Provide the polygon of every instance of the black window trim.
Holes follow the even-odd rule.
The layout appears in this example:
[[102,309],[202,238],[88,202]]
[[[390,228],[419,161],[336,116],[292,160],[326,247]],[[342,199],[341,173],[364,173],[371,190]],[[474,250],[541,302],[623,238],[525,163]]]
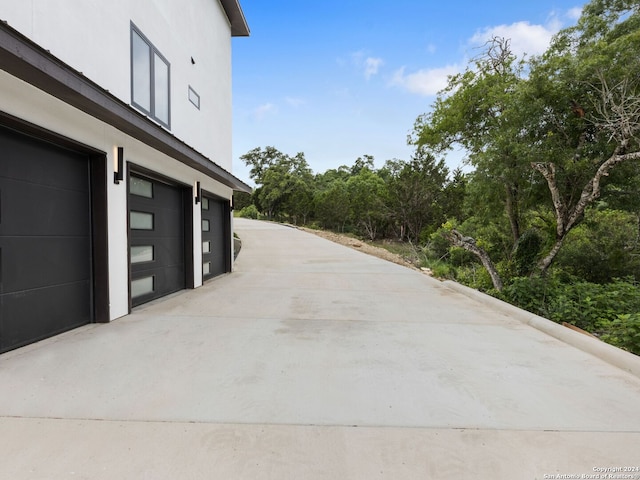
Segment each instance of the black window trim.
[[[171,64],[167,59],[131,20],[130,37],[130,80],[131,102],[134,107],[146,114],[152,119],[169,130],[171,130]],[[139,104],[135,102],[134,95],[134,69],[133,54],[134,34],[139,36],[149,47],[150,53],[150,75],[149,80],[150,102],[150,111]],[[167,99],[168,105],[168,123],[157,117],[155,113],[155,83],[154,79],[155,69],[155,58],[156,54],[167,65],[168,71]]]

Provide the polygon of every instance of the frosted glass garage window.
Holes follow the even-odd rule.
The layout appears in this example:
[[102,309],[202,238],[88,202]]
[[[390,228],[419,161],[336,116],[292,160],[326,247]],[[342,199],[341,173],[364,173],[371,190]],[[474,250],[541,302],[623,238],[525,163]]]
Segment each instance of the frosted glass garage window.
[[130,178],[130,193],[136,195],[148,198],[153,198],[153,182],[149,181],[139,178],[132,176]]
[[211,264],[210,262],[207,262],[203,263],[203,275],[207,275],[210,274],[211,268]]
[[205,197],[203,197],[202,200],[202,210],[209,210],[209,199]]
[[131,246],[131,263],[134,264],[154,261],[154,248],[151,244],[147,246]]
[[209,220],[205,219],[203,219],[202,222],[202,231],[207,232],[211,231],[210,230],[210,224]]
[[130,211],[130,228],[136,230],[153,230],[154,226],[154,219],[153,214],[144,212]]
[[154,276],[150,276],[143,278],[132,280],[131,285],[131,294],[132,298],[134,298],[154,292]]
[[209,241],[204,241],[203,244],[203,248],[202,246],[203,253],[210,253],[211,251],[211,242]]

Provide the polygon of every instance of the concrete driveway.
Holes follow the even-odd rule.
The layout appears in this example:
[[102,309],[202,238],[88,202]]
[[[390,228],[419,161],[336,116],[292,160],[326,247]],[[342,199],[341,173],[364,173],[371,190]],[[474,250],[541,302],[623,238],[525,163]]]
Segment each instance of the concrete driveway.
[[[204,286],[137,309],[131,315],[106,325],[92,325],[0,356],[0,479],[493,479],[598,478],[640,478],[640,378],[527,325],[493,307],[491,302],[478,302],[419,272],[386,262],[289,227],[236,218],[236,230],[244,242],[235,273],[215,279]],[[604,473],[631,477],[606,477],[596,469],[638,468],[636,472]]]

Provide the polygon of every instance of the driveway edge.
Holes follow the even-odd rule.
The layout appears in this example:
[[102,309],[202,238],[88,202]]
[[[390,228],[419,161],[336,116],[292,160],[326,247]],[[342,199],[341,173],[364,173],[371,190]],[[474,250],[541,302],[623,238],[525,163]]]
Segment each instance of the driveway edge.
[[545,318],[539,316],[484,293],[451,280],[441,282],[449,288],[518,320],[561,341],[603,360],[608,363],[628,372],[640,379],[640,357],[619,348],[606,343],[600,340],[572,330]]

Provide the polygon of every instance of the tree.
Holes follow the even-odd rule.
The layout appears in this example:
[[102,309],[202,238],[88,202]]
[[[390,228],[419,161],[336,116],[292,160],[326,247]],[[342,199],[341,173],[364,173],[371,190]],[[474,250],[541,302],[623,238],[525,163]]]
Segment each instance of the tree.
[[277,216],[287,215],[295,220],[299,217],[305,219],[312,207],[312,189],[311,184],[313,176],[303,153],[298,153],[293,158],[272,147],[267,147],[263,152],[261,148],[254,149],[241,157],[245,164],[252,166],[250,176],[259,186],[254,192],[254,204],[271,219]]
[[445,183],[440,202],[442,213],[445,218],[452,219],[462,222],[466,215],[464,209],[464,205],[467,189],[466,189],[468,181],[466,176],[460,168],[456,168],[451,175],[449,179]]
[[[346,185],[350,198],[352,220],[354,225],[359,228],[362,234],[371,240],[375,240],[384,222],[384,201],[387,194],[385,182],[374,172],[366,166],[357,170],[357,174],[355,174],[349,178]],[[371,160],[371,167],[373,163]]]
[[324,228],[344,231],[350,215],[350,198],[346,182],[341,179],[336,179],[328,185],[325,189],[317,191],[314,198],[317,216]]
[[268,168],[286,159],[286,155],[272,146],[267,146],[263,151],[261,147],[254,148],[239,158],[248,166],[251,166],[250,174],[250,178],[254,180],[256,184],[264,184],[264,176]]
[[488,207],[499,194],[511,232],[510,253],[504,254],[508,258],[514,253],[521,235],[531,227],[532,213],[547,204],[554,217],[554,233],[538,263],[537,272],[543,275],[552,264],[570,231],[581,222],[586,210],[604,193],[616,191],[608,181],[613,169],[626,162],[639,159],[640,105],[637,73],[640,69],[640,60],[636,52],[640,49],[640,12],[634,0],[594,0],[586,6],[577,26],[561,31],[543,56],[525,62],[516,60],[510,53],[508,40],[495,38],[490,42],[487,52],[462,74],[451,77],[447,88],[439,95],[432,112],[417,118],[411,142],[435,152],[447,151],[455,144],[462,145],[469,153],[469,162],[476,167],[466,190],[484,210],[488,220],[497,223],[502,222],[498,210]]
[[605,184],[613,169],[624,162],[640,159],[640,92],[637,74],[640,62],[635,53],[640,47],[640,13],[635,2],[628,0],[594,0],[586,6],[577,25],[560,32],[545,55],[533,62],[530,81],[531,95],[543,99],[545,114],[527,128],[539,160],[531,162],[531,166],[544,178],[549,190],[556,222],[555,239],[549,251],[539,262],[539,269],[543,273],[550,267],[562,247],[569,232],[581,222],[587,208],[600,198]]
[[434,231],[442,222],[442,217],[439,202],[448,172],[443,160],[438,160],[430,153],[426,149],[418,148],[410,162],[399,160],[390,160],[386,162],[381,175],[387,179],[387,207],[389,218],[397,226],[400,239],[407,239],[417,242],[423,229],[427,226],[432,226]]
[[476,169],[476,179],[484,181],[485,189],[496,200],[498,208],[493,209],[493,221],[501,221],[505,212],[511,232],[511,244],[515,245],[522,232],[522,210],[528,206],[523,204],[524,199],[531,197],[527,189],[527,172],[530,168],[526,157],[523,157],[522,133],[519,126],[527,112],[519,93],[518,87],[524,80],[523,76],[524,64],[511,53],[509,39],[494,37],[488,42],[485,53],[474,60],[465,72],[450,77],[447,87],[439,94],[431,112],[421,116],[416,121],[410,142],[437,154],[445,152],[457,145],[463,146],[468,155],[468,160]]

